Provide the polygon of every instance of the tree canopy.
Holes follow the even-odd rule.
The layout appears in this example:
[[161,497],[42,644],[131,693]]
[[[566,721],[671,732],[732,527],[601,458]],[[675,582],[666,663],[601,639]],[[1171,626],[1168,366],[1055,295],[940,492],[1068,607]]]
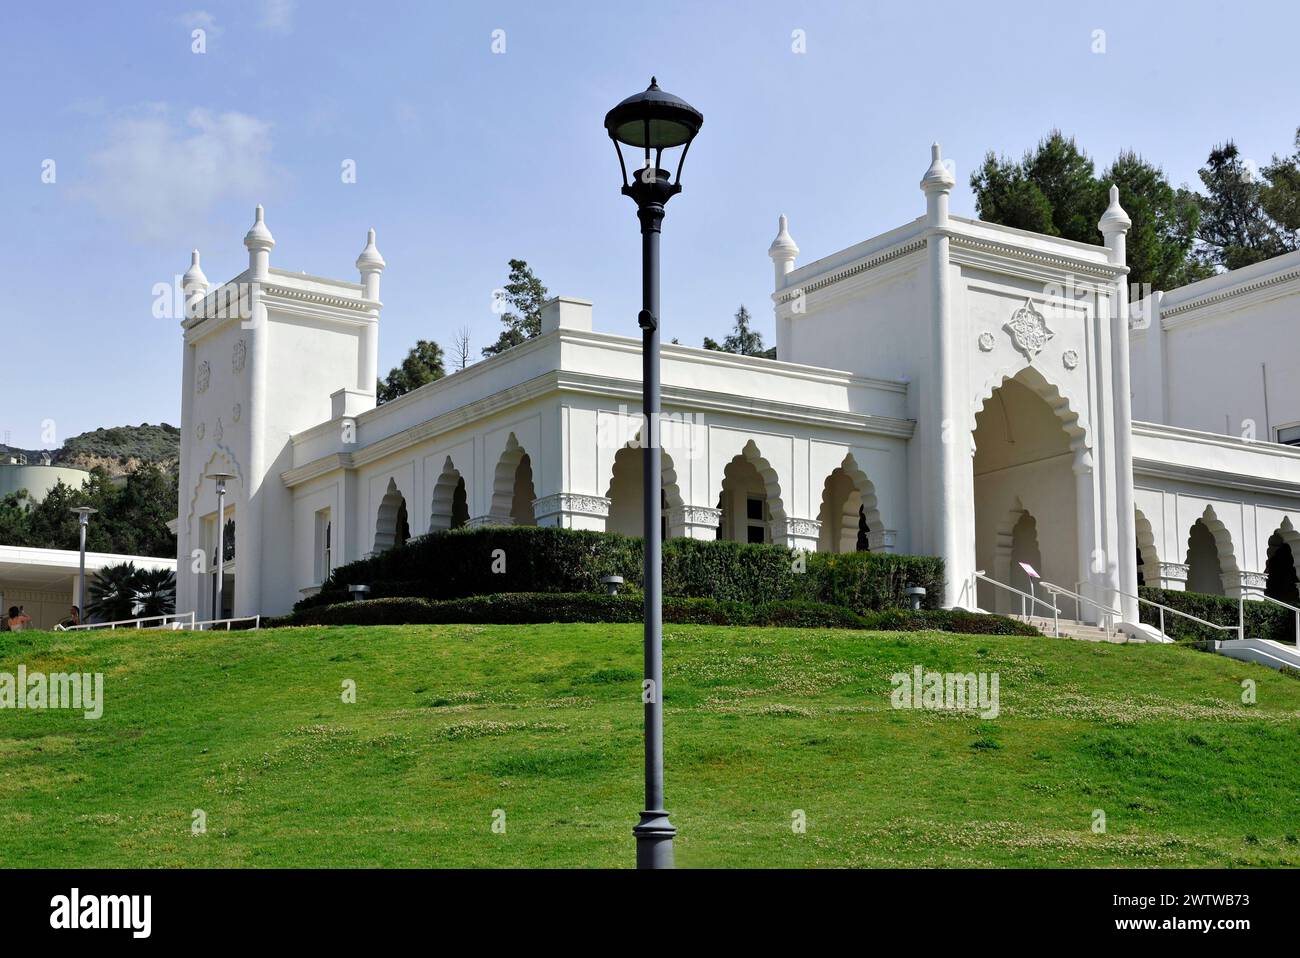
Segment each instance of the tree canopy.
[[548,291],[524,260],[510,259],[508,279],[498,298],[503,310],[500,315],[504,328],[496,342],[482,349],[482,354],[486,357],[494,356],[539,335],[541,330],[540,319],[541,309],[548,297]]

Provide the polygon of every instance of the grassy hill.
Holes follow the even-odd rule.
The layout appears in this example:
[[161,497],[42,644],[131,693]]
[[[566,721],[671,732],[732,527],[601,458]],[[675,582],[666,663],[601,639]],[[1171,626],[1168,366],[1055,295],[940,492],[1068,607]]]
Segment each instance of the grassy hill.
[[[285,629],[251,633],[0,634],[0,669],[104,671],[106,710],[98,722],[68,712],[0,711],[0,862],[13,866],[621,866],[632,863],[631,827],[641,806],[640,629],[635,624]],[[1096,644],[1039,638],[669,626],[666,635],[666,790],[682,866],[1263,866],[1299,864],[1300,682],[1266,669],[1182,648]],[[1000,717],[891,709],[889,675],[918,666],[941,671],[999,673]],[[1258,705],[1241,704],[1244,678],[1257,682]],[[190,833],[195,809],[207,813],[207,834]],[[357,704],[340,701],[343,681],[356,681]],[[1106,834],[1091,831],[1095,809],[1107,814]],[[806,834],[790,829],[796,809],[807,814]],[[490,828],[497,809],[505,811],[506,833]]]

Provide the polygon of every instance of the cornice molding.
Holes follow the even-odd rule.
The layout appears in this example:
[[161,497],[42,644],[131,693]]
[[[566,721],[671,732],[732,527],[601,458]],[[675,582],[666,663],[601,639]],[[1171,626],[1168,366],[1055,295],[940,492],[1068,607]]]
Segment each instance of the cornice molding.
[[998,242],[953,230],[950,243],[952,262],[986,265],[992,260],[1002,264],[1022,264],[1026,262],[1055,271],[1086,275],[1098,280],[1112,282],[1129,272],[1128,267],[1094,261],[1081,256],[1076,257],[1058,253],[1049,253],[1023,246]]
[[867,271],[873,270],[893,261],[917,252],[926,247],[926,241],[923,237],[910,239],[894,246],[870,255],[858,261],[833,269],[827,273],[806,282],[794,282],[773,294],[773,299],[778,305],[790,302],[802,291],[805,296],[811,293],[842,282]]
[[[1258,299],[1271,297],[1276,287],[1300,280],[1300,267],[1295,267],[1249,281],[1235,284],[1171,306],[1161,303],[1160,315],[1163,326],[1167,329],[1186,324],[1187,320],[1169,323],[1169,319],[1199,311],[1233,300],[1241,300],[1233,304],[1234,308],[1243,307]],[[1261,296],[1262,292],[1270,295]]]

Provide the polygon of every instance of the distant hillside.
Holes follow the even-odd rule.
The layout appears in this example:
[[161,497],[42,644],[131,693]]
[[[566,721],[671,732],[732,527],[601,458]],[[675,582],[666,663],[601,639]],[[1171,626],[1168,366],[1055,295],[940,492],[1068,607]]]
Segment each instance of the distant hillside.
[[52,464],[88,469],[101,465],[113,476],[123,475],[133,471],[143,464],[155,464],[172,471],[176,469],[179,458],[179,428],[165,423],[154,425],[145,423],[138,426],[124,426],[98,429],[69,438],[60,449],[52,450],[23,450],[11,448],[12,452],[25,454],[29,463],[39,463],[44,455],[49,454]]

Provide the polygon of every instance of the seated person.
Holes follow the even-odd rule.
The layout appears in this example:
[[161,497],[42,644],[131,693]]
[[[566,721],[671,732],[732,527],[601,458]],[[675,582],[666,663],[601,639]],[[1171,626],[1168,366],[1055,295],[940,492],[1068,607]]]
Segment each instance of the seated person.
[[12,606],[8,611],[8,615],[4,621],[3,626],[4,630],[9,631],[20,631],[26,628],[29,628],[32,620],[19,606]]

